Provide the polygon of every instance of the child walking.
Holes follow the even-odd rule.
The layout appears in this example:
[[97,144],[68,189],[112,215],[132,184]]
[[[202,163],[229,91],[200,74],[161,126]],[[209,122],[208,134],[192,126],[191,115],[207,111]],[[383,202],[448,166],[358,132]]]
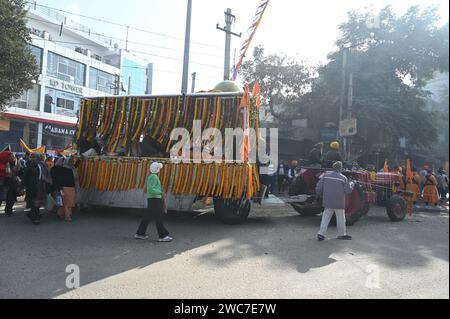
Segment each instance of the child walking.
[[151,218],[155,219],[157,229],[159,237],[159,242],[171,242],[173,239],[163,224],[163,222],[165,211],[165,205],[163,199],[164,194],[163,194],[160,180],[158,176],[159,172],[163,168],[163,164],[155,162],[150,166],[150,175],[147,180],[145,191],[147,195],[147,210],[145,211],[140,225],[135,236],[136,239],[145,240],[149,238],[146,232]]

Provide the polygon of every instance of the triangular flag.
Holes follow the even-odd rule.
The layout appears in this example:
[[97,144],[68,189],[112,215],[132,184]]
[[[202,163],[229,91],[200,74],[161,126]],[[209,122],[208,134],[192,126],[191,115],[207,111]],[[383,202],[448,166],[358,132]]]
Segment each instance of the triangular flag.
[[411,167],[411,162],[408,158],[406,165],[406,178],[408,179],[412,179],[413,177],[413,175]]
[[258,109],[260,109],[261,103],[260,92],[261,90],[259,82],[257,81],[254,86],[252,94],[254,96],[252,97],[256,99],[256,104]]
[[385,160],[384,169],[384,173],[389,173],[389,169],[388,162],[389,161]]
[[245,87],[243,98],[242,98],[240,106],[242,108],[248,107],[250,105],[250,101],[249,88],[248,84],[246,84]]
[[26,151],[24,152],[39,154],[45,154],[46,150],[46,146],[43,146],[39,148],[34,149],[30,149],[26,143],[21,139],[20,140],[20,146]]

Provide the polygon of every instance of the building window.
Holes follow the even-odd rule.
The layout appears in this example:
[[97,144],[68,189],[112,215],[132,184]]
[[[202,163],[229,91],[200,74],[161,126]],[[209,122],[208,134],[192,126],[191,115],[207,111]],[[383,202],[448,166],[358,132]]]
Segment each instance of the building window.
[[34,56],[40,73],[42,70],[42,55],[43,51],[41,48],[31,45],[29,45],[30,51]]
[[[126,58],[123,58],[123,62],[122,67],[123,72],[122,75],[125,88],[129,88],[130,92],[127,93],[130,95],[141,95],[146,94],[147,88],[147,75],[146,77],[147,70],[145,66]],[[131,84],[128,82],[131,78]]]
[[51,76],[67,82],[82,86],[86,85],[85,84],[85,76],[86,66],[73,60],[64,57],[48,51],[48,58],[47,75]]
[[27,110],[39,111],[40,91],[40,85],[34,84],[33,84],[32,88],[29,90],[23,92],[17,99],[10,103],[10,107],[16,108],[29,109]]
[[74,106],[75,102],[72,100],[70,100],[62,98],[57,97],[57,101],[56,106],[59,108],[63,108],[63,109],[72,111],[74,110]]
[[110,94],[115,94],[119,88],[117,88],[117,76],[111,74],[97,69],[92,67],[90,68],[89,85],[90,88]]
[[32,148],[37,148],[38,132],[38,124],[35,122],[31,122],[19,120],[10,120],[10,126],[8,131],[2,131],[0,135],[0,150],[7,146],[11,146],[12,150],[16,152],[22,152],[23,150],[19,143],[19,139],[23,139],[28,146]]
[[50,113],[72,117],[78,117],[78,113],[81,101],[81,96],[72,94],[67,92],[57,90],[50,88],[46,88],[45,93],[45,99],[44,110],[46,113]]

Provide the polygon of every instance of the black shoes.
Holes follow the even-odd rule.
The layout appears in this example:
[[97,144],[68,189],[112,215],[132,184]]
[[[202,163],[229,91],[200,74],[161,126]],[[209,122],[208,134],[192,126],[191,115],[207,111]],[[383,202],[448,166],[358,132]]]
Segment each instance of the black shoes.
[[325,236],[321,235],[318,235],[317,237],[318,241],[324,241],[325,240]]
[[351,241],[352,239],[352,237],[348,235],[344,235],[346,236],[340,236],[339,235],[338,240],[342,240]]

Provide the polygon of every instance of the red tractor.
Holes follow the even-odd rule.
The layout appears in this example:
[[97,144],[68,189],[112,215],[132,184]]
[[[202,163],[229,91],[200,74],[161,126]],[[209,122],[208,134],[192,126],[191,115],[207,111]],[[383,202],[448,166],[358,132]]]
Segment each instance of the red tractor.
[[[347,224],[352,225],[369,212],[370,204],[374,204],[386,207],[387,213],[390,219],[395,222],[401,221],[405,218],[407,211],[407,204],[404,198],[407,194],[400,190],[401,176],[390,173],[377,173],[375,182],[372,180],[369,172],[362,170],[353,171],[347,170],[342,173],[351,181],[354,182],[355,187],[352,193],[346,196],[346,207],[345,209]],[[290,198],[287,200],[297,212],[303,216],[310,216],[317,215],[323,212],[323,208],[319,198],[315,195],[315,188],[322,174],[330,169],[307,167],[303,167],[298,174],[291,185],[289,192]]]

